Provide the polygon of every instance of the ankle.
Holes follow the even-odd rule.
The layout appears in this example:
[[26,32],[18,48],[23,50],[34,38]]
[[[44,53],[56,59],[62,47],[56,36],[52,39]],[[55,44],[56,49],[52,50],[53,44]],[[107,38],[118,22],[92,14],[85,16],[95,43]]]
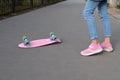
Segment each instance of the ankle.
[[106,37],[104,40],[105,43],[111,43],[111,41],[110,37]]
[[100,43],[98,39],[94,39],[90,42],[92,43],[99,44]]

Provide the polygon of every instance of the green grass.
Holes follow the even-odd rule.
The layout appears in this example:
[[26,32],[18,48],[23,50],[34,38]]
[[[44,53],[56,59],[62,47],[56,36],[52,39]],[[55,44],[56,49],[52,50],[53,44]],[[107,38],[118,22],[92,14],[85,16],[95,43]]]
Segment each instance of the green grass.
[[120,5],[117,5],[117,8],[120,9]]

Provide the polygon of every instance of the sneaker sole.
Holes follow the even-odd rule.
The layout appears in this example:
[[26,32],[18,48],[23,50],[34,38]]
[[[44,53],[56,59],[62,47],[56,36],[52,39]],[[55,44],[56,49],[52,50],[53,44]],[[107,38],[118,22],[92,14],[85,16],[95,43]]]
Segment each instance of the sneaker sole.
[[112,52],[114,50],[112,49],[102,49],[107,52]]
[[89,56],[97,54],[103,51],[103,49],[99,49],[101,50],[97,50],[91,53],[87,54],[79,53],[83,56]]

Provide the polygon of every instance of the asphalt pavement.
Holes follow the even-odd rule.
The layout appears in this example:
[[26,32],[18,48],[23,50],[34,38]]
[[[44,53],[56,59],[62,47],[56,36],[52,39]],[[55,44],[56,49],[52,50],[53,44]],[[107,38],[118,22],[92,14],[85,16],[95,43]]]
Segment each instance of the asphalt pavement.
[[[114,18],[110,16],[111,23],[112,29],[112,43],[115,50],[114,51],[114,52],[107,53],[109,52],[103,52],[97,55],[86,57],[80,55],[80,51],[88,47],[90,41],[89,38],[87,26],[82,14],[85,4],[84,0],[69,0],[62,2],[49,6],[34,10],[30,12],[19,15],[9,18],[0,21],[0,80],[120,80],[120,26],[120,22]],[[25,36],[29,36],[31,40],[50,37],[49,36],[50,31],[51,32],[55,32],[58,37],[62,40],[62,44],[55,44],[47,46],[34,48],[30,49],[24,49],[18,48],[18,44],[22,42],[22,36],[27,35]],[[99,32],[99,38],[102,43],[104,37],[102,33],[102,26],[96,10],[95,15],[97,21]]]

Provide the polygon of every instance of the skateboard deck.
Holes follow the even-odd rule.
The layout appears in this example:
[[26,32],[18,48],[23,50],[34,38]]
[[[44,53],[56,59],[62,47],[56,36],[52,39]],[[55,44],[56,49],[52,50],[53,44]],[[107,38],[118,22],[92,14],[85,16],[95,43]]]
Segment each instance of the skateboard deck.
[[31,43],[28,45],[26,45],[23,43],[18,44],[18,47],[23,48],[32,48],[39,47],[52,44],[56,43],[60,43],[62,41],[60,39],[52,40],[49,38],[46,38],[44,39],[33,40],[29,42]]

